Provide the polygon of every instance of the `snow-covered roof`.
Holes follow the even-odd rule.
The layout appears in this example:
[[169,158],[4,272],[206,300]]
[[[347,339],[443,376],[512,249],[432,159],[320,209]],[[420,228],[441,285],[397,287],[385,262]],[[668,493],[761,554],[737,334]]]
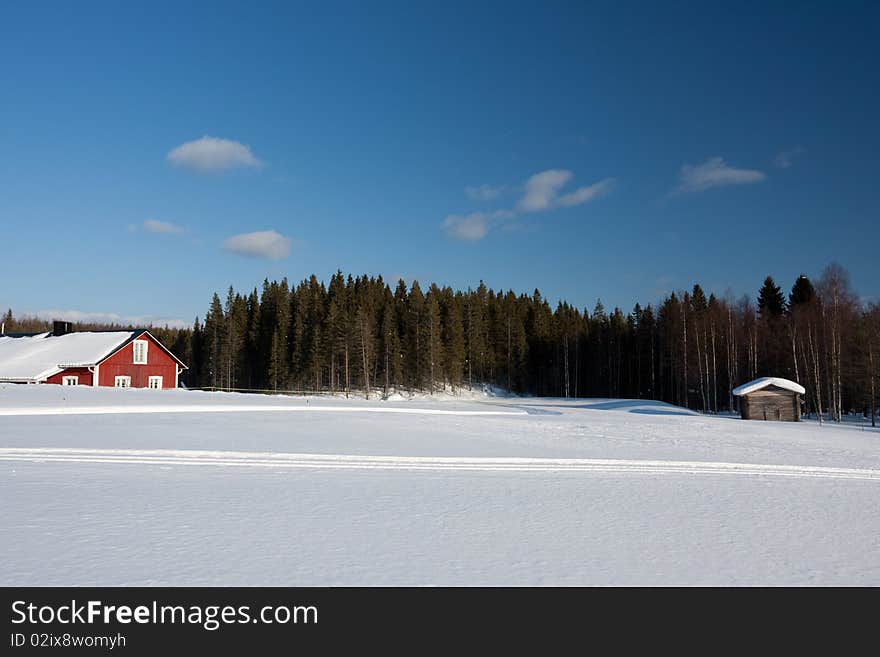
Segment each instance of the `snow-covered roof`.
[[776,377],[762,377],[739,386],[732,391],[732,394],[736,396],[742,396],[747,394],[770,386],[774,386],[800,394],[805,394],[805,388],[797,383],[787,379]]
[[106,331],[104,332],[78,332],[57,336],[47,333],[20,337],[0,336],[0,380],[15,381],[40,381],[68,367],[83,367],[95,365],[111,352],[133,337],[134,331]]

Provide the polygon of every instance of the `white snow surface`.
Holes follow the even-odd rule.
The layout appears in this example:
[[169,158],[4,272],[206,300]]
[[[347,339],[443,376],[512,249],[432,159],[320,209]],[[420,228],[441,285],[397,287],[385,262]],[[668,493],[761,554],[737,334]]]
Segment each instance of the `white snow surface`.
[[39,380],[58,372],[64,366],[90,366],[95,364],[114,349],[133,336],[131,331],[107,331],[105,332],[76,332],[54,337],[49,333],[20,337],[0,336],[0,380]]
[[800,394],[805,394],[805,388],[797,383],[787,379],[776,377],[762,377],[737,387],[732,390],[732,394],[736,396],[741,396],[770,386],[774,386]]
[[0,384],[0,581],[0,585],[622,585],[880,584],[880,432],[855,421],[842,424],[747,422],[728,416],[705,416],[659,402],[640,400],[516,398],[477,393],[380,400]]

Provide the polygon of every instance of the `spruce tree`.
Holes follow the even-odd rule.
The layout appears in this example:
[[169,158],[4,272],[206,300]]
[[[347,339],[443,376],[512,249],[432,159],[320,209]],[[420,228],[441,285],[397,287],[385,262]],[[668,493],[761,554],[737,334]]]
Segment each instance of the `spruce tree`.
[[690,299],[691,303],[691,307],[694,313],[701,314],[707,309],[708,305],[707,299],[703,290],[699,284],[694,284]]
[[305,325],[306,329],[304,338],[305,346],[305,374],[309,383],[308,387],[317,390],[322,389],[322,373],[324,358],[325,343],[327,339],[322,330],[324,325],[323,320],[327,313],[326,292],[323,283],[319,283],[316,276],[312,275],[308,281],[306,321]]
[[190,360],[188,364],[188,368],[183,375],[183,379],[186,384],[191,387],[197,387],[205,385],[204,374],[204,337],[202,327],[198,316],[196,316],[193,324],[190,341]]
[[758,309],[759,313],[762,318],[780,318],[786,310],[785,299],[780,287],[775,284],[775,282],[771,276],[767,276],[759,292],[758,303]]
[[292,296],[292,313],[290,342],[292,346],[290,359],[291,363],[291,373],[297,389],[305,389],[307,385],[308,349],[309,295],[307,284],[304,280],[296,288]]
[[490,310],[493,325],[490,350],[494,375],[493,383],[507,390],[521,390],[525,364],[526,344],[524,325],[526,297],[518,298],[510,289],[506,293],[499,289]]
[[401,345],[398,331],[396,307],[394,297],[387,285],[383,294],[383,304],[381,316],[381,347],[383,360],[382,367],[384,382],[384,395],[388,395],[392,386],[397,386],[401,379],[402,364],[401,359]]
[[815,288],[809,278],[805,275],[801,274],[794,283],[789,298],[789,307],[792,308],[803,305],[809,304],[815,300],[816,296]]
[[255,287],[247,299],[246,312],[247,316],[243,366],[243,375],[248,388],[262,387],[262,373],[258,370],[259,354],[260,308],[259,298]]
[[283,341],[281,337],[279,328],[275,326],[271,342],[271,348],[269,356],[269,366],[268,371],[269,379],[272,390],[277,391],[283,384],[284,371],[283,352]]
[[[332,393],[339,386],[347,391],[348,379],[345,375],[348,371],[348,327],[347,323],[348,293],[342,272],[338,270],[331,279],[328,289],[328,304],[325,323],[325,335],[329,374],[329,385]],[[340,371],[343,373],[340,386]]]
[[461,305],[461,294],[455,295],[451,288],[446,287],[442,293],[441,318],[443,329],[443,342],[445,350],[444,359],[444,367],[453,390],[462,383],[463,369],[466,356],[465,331]]
[[406,318],[406,331],[405,346],[406,366],[410,374],[409,383],[410,387],[416,389],[423,389],[426,377],[426,369],[427,357],[425,335],[425,299],[418,281],[414,280],[410,288]]
[[426,345],[427,370],[429,391],[433,394],[438,385],[442,383],[445,379],[443,370],[442,349],[441,339],[442,335],[439,299],[440,291],[436,284],[432,284],[425,299],[425,315],[423,325],[424,340]]
[[205,319],[205,337],[204,342],[206,374],[210,387],[223,387],[222,370],[223,365],[222,358],[222,352],[225,335],[225,324],[223,308],[218,294],[214,293],[208,314]]
[[361,373],[361,379],[366,397],[369,398],[370,394],[374,360],[375,345],[374,340],[375,323],[374,316],[374,304],[371,284],[368,278],[364,276],[355,282],[353,297],[353,302],[355,309],[354,326],[354,333],[355,341],[359,354],[358,368]]

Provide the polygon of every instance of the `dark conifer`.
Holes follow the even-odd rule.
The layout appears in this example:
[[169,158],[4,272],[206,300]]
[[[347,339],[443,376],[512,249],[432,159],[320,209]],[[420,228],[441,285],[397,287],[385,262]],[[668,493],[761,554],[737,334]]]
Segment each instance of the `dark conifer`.
[[777,318],[782,316],[786,309],[785,299],[781,289],[775,282],[771,276],[767,276],[759,292],[758,303],[758,309],[759,313],[762,318]]

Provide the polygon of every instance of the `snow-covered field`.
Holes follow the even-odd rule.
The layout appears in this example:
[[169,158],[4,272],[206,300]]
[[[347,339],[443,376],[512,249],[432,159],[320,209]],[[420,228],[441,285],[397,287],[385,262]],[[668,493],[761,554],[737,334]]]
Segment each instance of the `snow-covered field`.
[[852,422],[843,426],[750,422],[728,417],[704,417],[666,404],[645,401],[426,396],[386,401],[319,397],[298,398],[199,392],[0,385],[0,585],[215,585],[880,584],[880,432]]

